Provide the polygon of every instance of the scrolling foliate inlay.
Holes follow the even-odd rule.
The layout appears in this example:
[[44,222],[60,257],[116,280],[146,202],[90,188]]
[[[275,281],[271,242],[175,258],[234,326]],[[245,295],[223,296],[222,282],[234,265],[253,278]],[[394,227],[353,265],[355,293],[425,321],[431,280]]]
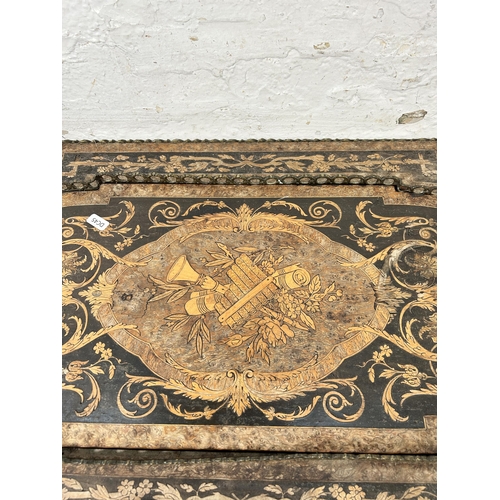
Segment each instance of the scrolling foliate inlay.
[[151,183],[216,185],[297,184],[321,185],[325,184],[348,185],[391,185],[405,191],[417,194],[436,194],[436,142],[432,140],[396,141],[298,141],[167,141],[79,142],[63,141],[63,191],[94,190],[107,183]]
[[69,161],[67,165],[68,171],[62,173],[67,177],[73,177],[78,167],[90,166],[96,168],[99,174],[108,174],[119,168],[121,173],[135,174],[139,172],[152,171],[186,174],[195,173],[219,173],[240,172],[247,168],[250,172],[279,173],[326,173],[336,169],[340,171],[350,170],[366,173],[378,169],[387,172],[398,172],[407,166],[419,167],[422,175],[429,177],[435,174],[432,161],[425,158],[421,152],[415,155],[396,153],[382,155],[374,152],[370,154],[313,154],[288,155],[278,154],[203,154],[193,155],[167,154],[89,155],[85,158]]
[[[380,198],[293,198],[281,199],[217,199],[155,198],[112,199],[108,206],[76,206],[63,209],[63,378],[65,421],[172,423],[193,421],[225,425],[270,425],[382,427],[423,427],[423,416],[435,414],[437,338],[436,333],[436,276],[437,233],[434,209],[423,206],[386,206]],[[85,223],[89,213],[97,213],[111,224],[102,232]]]

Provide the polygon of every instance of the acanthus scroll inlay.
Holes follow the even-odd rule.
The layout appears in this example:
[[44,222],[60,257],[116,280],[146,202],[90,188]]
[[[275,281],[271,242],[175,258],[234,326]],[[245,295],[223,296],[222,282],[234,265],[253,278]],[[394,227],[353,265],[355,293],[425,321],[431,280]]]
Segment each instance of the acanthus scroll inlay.
[[[407,421],[401,406],[409,397],[435,395],[435,221],[423,215],[378,215],[372,200],[363,200],[350,207],[338,199],[312,199],[301,203],[279,200],[251,203],[226,200],[204,200],[181,208],[180,200],[151,200],[147,212],[147,224],[132,224],[136,209],[134,201],[123,201],[126,210],[108,218],[110,226],[93,242],[81,216],[65,218],[65,306],[86,316],[65,315],[65,355],[96,342],[92,350],[101,357],[93,362],[74,359],[65,369],[64,389],[77,393],[83,401],[83,390],[74,383],[85,379],[92,383],[91,403],[77,415],[88,416],[99,406],[100,388],[97,378],[107,370],[110,380],[123,363],[105,342],[107,336],[148,368],[148,374],[126,373],[126,380],[116,393],[116,407],[125,419],[141,420],[153,414],[161,403],[171,414],[184,420],[209,420],[226,410],[239,417],[256,410],[269,421],[293,422],[319,411],[333,422],[347,424],[360,420],[367,406],[366,392],[360,382],[388,379],[382,398],[383,411],[395,422]],[[360,355],[376,340],[371,353],[356,365],[357,375],[341,376],[347,359]],[[102,240],[120,237],[111,252]],[[421,359],[416,365],[403,360],[402,355]],[[89,331],[90,319],[98,320],[99,327]],[[148,236],[148,230],[159,231],[156,239]],[[133,245],[135,249],[123,256],[117,255]],[[399,349],[393,364],[390,357]],[[112,262],[103,269],[103,261]]]

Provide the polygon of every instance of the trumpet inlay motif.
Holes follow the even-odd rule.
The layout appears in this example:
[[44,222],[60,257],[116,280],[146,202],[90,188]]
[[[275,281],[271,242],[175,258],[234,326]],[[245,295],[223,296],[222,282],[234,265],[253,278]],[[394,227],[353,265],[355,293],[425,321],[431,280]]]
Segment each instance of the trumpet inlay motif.
[[[324,425],[359,423],[366,419],[366,406],[380,406],[384,424],[421,421],[422,413],[411,415],[411,403],[436,394],[436,228],[429,209],[414,208],[414,215],[399,215],[395,206],[389,211],[376,200],[314,199],[239,202],[225,199],[186,203],[182,200],[152,200],[141,202],[123,201],[125,209],[107,218],[112,222],[104,235],[86,226],[82,215],[69,215],[64,222],[64,354],[69,356],[63,389],[85,400],[85,380],[91,381],[92,403],[75,415],[89,417],[99,410],[101,366],[109,363],[108,380],[122,378],[121,386],[116,388],[116,419],[158,419],[160,405],[172,419],[206,421],[224,414],[229,420],[247,415],[277,422],[306,421],[313,411]],[[383,378],[390,380],[375,398],[370,387],[384,382]],[[99,341],[99,350],[89,350]]]

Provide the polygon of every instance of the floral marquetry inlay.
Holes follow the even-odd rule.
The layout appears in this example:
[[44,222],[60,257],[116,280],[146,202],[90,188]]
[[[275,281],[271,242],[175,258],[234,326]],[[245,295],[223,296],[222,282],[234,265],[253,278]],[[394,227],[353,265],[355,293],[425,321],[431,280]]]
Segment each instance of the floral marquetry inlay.
[[[424,416],[435,414],[435,402],[426,406],[436,396],[436,273],[437,231],[433,207],[387,205],[379,198],[246,198],[216,197],[192,199],[171,197],[114,199],[106,206],[66,206],[63,221],[63,388],[75,410],[66,412],[69,421],[143,422],[153,424],[190,422],[232,425],[260,424],[377,427],[422,427]],[[87,213],[97,213],[111,224],[101,232],[86,223]]]

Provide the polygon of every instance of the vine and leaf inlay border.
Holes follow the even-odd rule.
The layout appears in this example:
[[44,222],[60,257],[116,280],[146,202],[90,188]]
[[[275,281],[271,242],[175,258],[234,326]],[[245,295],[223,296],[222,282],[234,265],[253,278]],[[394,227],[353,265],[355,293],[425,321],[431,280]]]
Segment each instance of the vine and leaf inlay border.
[[367,151],[318,151],[310,154],[299,151],[280,152],[278,146],[271,152],[268,144],[261,152],[208,151],[190,152],[172,151],[156,152],[146,151],[114,153],[65,153],[63,157],[63,189],[69,190],[97,189],[101,182],[155,182],[209,184],[273,183],[305,183],[325,183],[332,182],[338,184],[389,184],[398,185],[417,193],[430,193],[435,187],[437,175],[436,164],[436,153],[434,149]]
[[428,486],[412,486],[408,488],[401,494],[395,494],[379,486],[376,496],[371,495],[367,496],[365,489],[357,484],[337,483],[329,485],[318,486],[308,489],[301,487],[290,487],[285,489],[278,484],[270,484],[263,487],[263,492],[253,493],[238,492],[238,496],[234,491],[222,493],[217,485],[211,482],[202,482],[198,488],[188,483],[181,483],[178,488],[168,483],[146,479],[140,481],[127,479],[123,479],[114,491],[110,491],[102,484],[95,484],[86,490],[77,479],[63,477],[62,500],[69,500],[79,498],[88,498],[96,500],[241,500],[326,500],[330,499],[337,500],[433,500],[437,498],[436,494],[430,491]]

